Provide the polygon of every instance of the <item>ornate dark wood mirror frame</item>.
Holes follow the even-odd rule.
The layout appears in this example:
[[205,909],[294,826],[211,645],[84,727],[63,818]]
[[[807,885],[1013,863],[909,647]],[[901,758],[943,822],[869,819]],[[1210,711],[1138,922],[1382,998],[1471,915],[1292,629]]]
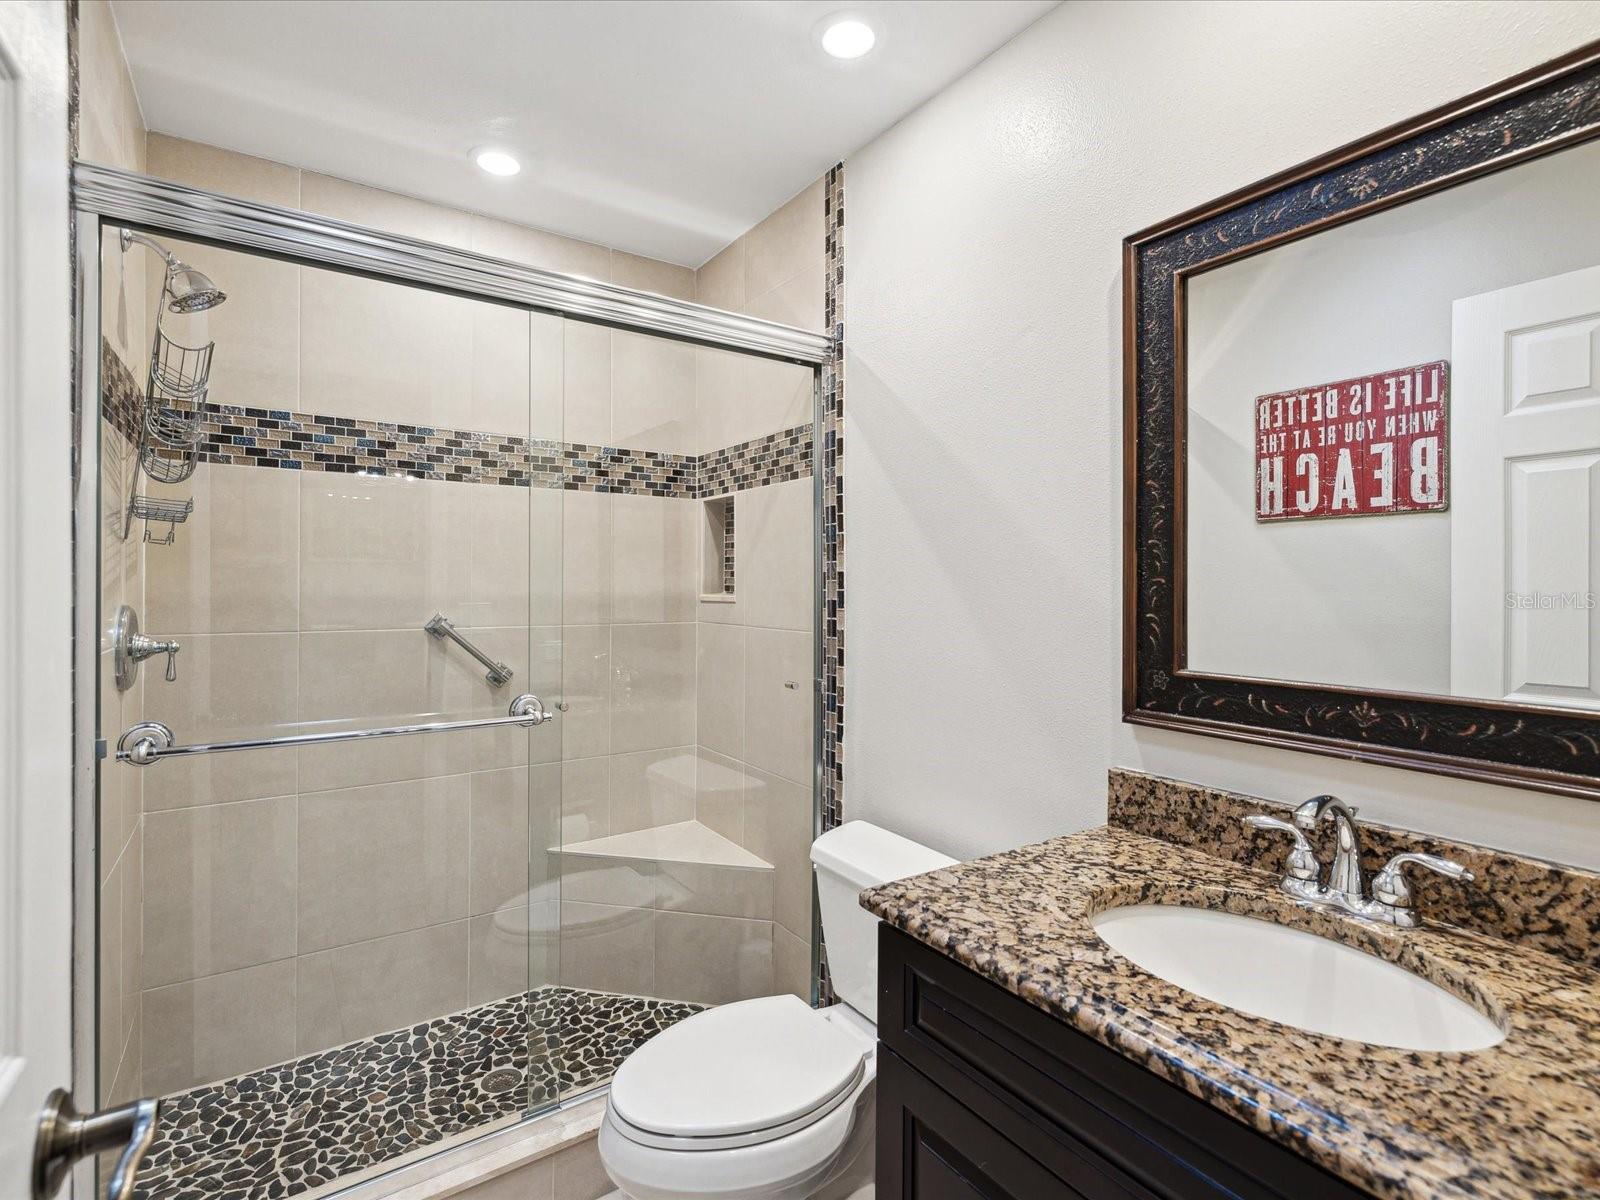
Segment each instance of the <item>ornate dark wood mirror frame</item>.
[[1451,698],[1200,673],[1186,669],[1185,366],[1186,280],[1196,273],[1600,136],[1600,42],[1128,237],[1124,243],[1124,719],[1129,722],[1296,749],[1600,800],[1600,716],[1543,706]]

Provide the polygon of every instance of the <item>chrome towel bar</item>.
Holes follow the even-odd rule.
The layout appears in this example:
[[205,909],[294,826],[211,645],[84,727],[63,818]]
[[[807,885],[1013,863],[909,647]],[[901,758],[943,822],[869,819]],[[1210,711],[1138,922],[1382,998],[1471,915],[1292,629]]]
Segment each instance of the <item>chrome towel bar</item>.
[[273,747],[301,746],[426,733],[436,733],[505,726],[534,727],[554,719],[554,712],[547,710],[536,695],[522,694],[510,703],[507,716],[392,726],[373,729],[302,734],[268,738],[235,740],[193,745],[176,745],[172,729],[159,722],[142,722],[131,727],[118,738],[116,760],[143,767],[165,758]]

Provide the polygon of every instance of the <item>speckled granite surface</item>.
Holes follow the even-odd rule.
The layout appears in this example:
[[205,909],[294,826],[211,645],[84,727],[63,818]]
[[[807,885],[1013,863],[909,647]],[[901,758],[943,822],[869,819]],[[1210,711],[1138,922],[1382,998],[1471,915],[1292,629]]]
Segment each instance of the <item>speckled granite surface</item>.
[[[1347,1180],[1381,1197],[1427,1200],[1474,1198],[1563,1200],[1600,1195],[1600,973],[1581,963],[1472,931],[1437,926],[1405,931],[1306,910],[1275,889],[1277,876],[1120,828],[1102,827],[871,889],[862,895],[863,906],[907,933]],[[1428,977],[1484,1011],[1509,1031],[1500,1046],[1469,1054],[1429,1053],[1374,1047],[1309,1033],[1223,1008],[1149,974],[1103,945],[1088,919],[1108,907],[1159,901],[1264,917],[1334,937]]]
[[[1468,887],[1424,871],[1410,872],[1417,910],[1426,922],[1438,921],[1508,939],[1600,968],[1600,873],[1551,863],[1490,848],[1363,822],[1363,868],[1371,875],[1397,852],[1419,851],[1454,859],[1473,871],[1478,882]],[[1252,813],[1265,813],[1288,819],[1288,807],[1240,794],[1115,768],[1108,775],[1108,823],[1264,870],[1281,872],[1289,850],[1283,835],[1245,830],[1239,818]],[[1334,830],[1330,822],[1320,831],[1319,860],[1330,861]]]

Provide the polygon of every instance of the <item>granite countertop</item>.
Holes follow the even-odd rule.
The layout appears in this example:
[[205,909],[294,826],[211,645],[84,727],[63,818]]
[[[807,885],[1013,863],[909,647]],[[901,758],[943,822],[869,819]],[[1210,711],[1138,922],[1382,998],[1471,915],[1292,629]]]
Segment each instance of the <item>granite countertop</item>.
[[[1449,1197],[1568,1200],[1600,1194],[1600,973],[1588,966],[1487,935],[1441,925],[1405,931],[1302,908],[1278,890],[1276,876],[1124,829],[1104,826],[864,891],[861,905],[887,922],[1348,1181],[1381,1197],[1427,1200]],[[1420,973],[1480,1009],[1509,1032],[1499,1046],[1471,1053],[1422,1052],[1372,1046],[1306,1032],[1214,1004],[1144,971],[1100,942],[1089,919],[1107,908],[1140,903],[1171,903],[1259,916],[1333,937]]]

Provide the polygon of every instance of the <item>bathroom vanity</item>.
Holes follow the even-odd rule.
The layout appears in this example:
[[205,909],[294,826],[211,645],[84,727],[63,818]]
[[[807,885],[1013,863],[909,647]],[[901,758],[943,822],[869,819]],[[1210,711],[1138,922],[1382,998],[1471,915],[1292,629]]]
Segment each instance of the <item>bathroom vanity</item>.
[[[1419,928],[1406,928],[1310,908],[1282,890],[1284,845],[1254,836],[1242,818],[1289,810],[1252,799],[1114,771],[1109,808],[1112,824],[867,890],[860,903],[880,918],[877,1195],[883,1200],[967,1197],[1132,1197],[1290,1199],[1378,1196],[1391,1200],[1546,1200],[1600,1194],[1600,973],[1593,931],[1600,926],[1600,876],[1486,849],[1364,825],[1366,879],[1394,854],[1424,850],[1461,860],[1477,877],[1470,883],[1429,877],[1417,892]],[[1177,984],[1115,951],[1097,931],[1111,914],[1150,911],[1196,915],[1194,939],[1223,965],[1213,976],[1282,973],[1285,1002],[1301,1004],[1305,1020],[1272,1020]],[[1344,1024],[1352,1009],[1406,1008],[1342,977],[1348,954],[1432,992],[1443,1008],[1464,1009],[1490,1036],[1459,1045],[1431,1018],[1413,1026],[1412,1041],[1353,1036]],[[1259,955],[1209,941],[1232,920],[1262,930]],[[1275,948],[1292,929],[1323,948],[1309,967]]]
[[1110,1200],[1151,1197],[1333,1200],[1367,1195],[888,925],[881,928],[878,1087],[878,1195],[882,1198],[1012,1197],[1028,1200],[1057,1196]]

